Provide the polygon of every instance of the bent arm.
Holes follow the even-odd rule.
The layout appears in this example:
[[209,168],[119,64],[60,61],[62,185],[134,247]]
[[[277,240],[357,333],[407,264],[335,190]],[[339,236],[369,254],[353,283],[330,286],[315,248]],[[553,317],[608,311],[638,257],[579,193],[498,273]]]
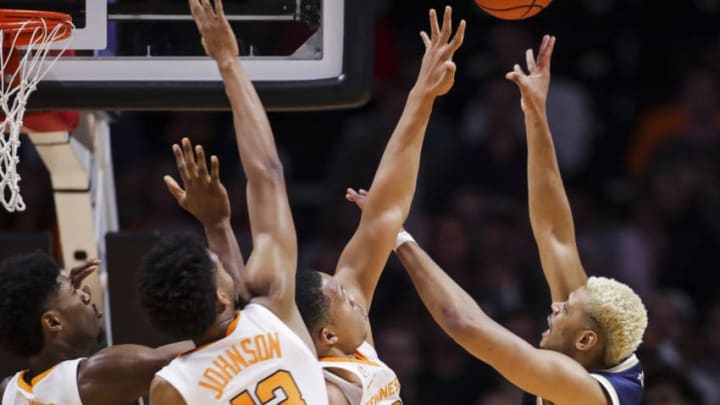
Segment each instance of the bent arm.
[[559,405],[577,403],[577,398],[587,399],[584,404],[605,404],[605,397],[599,385],[581,365],[563,354],[534,348],[522,339],[498,324],[486,315],[473,299],[458,285],[415,243],[405,243],[397,249],[398,257],[409,274],[416,289],[426,307],[440,327],[454,340],[475,357],[490,365],[506,378],[521,389]]
[[156,373],[178,355],[191,349],[195,346],[190,342],[180,342],[155,349],[144,346],[134,345],[123,345],[113,346],[103,350],[92,356],[80,364],[78,371],[78,387],[83,404],[100,404],[104,405],[130,403],[140,397],[148,394],[151,383]]

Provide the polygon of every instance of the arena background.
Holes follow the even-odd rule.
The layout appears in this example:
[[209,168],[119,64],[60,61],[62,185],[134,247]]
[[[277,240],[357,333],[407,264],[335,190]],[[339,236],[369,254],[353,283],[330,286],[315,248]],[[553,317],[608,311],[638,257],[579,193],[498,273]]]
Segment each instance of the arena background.
[[[489,314],[532,343],[538,342],[550,306],[528,220],[523,123],[517,89],[502,76],[515,63],[524,61],[524,49],[537,46],[543,32],[557,35],[548,111],[562,171],[571,201],[582,258],[589,273],[614,277],[631,284],[644,298],[650,312],[650,323],[640,355],[646,367],[646,404],[720,404],[720,275],[716,257],[720,243],[720,99],[718,92],[720,61],[720,1],[642,2],[638,0],[558,0],[539,16],[525,22],[502,22],[482,14],[470,0],[452,0],[456,15],[468,19],[466,42],[456,58],[458,73],[455,89],[436,104],[425,143],[421,175],[408,229],[453,278],[469,291]],[[270,115],[285,167],[301,248],[301,267],[330,271],[359,220],[357,209],[343,200],[344,187],[367,187],[417,72],[422,49],[418,31],[426,26],[426,8],[443,6],[442,1],[382,1],[377,7],[374,96],[367,106],[351,111],[276,113]],[[114,115],[112,145],[122,233],[108,236],[110,280],[116,341],[159,343],[161,339],[143,326],[136,314],[132,274],[137,259],[157,233],[198,227],[175,203],[162,184],[162,174],[175,174],[170,145],[186,135],[220,157],[222,176],[233,202],[233,223],[247,257],[249,236],[243,185],[229,112],[127,112]],[[520,395],[509,383],[453,343],[431,320],[397,261],[392,258],[380,283],[371,316],[381,357],[398,372],[406,404],[518,404]],[[22,148],[21,184],[28,211],[17,214],[0,213],[2,256],[32,246],[53,248],[54,212],[47,171],[28,143]]]

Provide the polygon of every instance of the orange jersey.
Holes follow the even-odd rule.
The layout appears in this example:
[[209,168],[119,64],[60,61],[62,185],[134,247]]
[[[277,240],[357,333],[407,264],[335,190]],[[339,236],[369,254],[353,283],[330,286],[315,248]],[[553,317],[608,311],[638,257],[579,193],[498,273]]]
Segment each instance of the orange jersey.
[[[351,405],[401,405],[402,401],[400,397],[400,384],[394,371],[379,359],[375,350],[371,345],[365,342],[357,350],[352,358],[339,357],[329,358],[322,358],[320,362],[326,379],[340,388],[344,393]],[[359,385],[344,379],[332,370],[341,370],[352,373],[360,383]]]
[[17,373],[9,382],[2,397],[2,405],[82,405],[77,382],[77,371],[79,363],[85,359],[81,358],[62,362],[33,378],[30,385],[24,379],[25,371]]
[[327,394],[321,369],[316,358],[303,341],[270,310],[258,304],[250,304],[237,313],[224,338],[179,357],[156,374],[177,389],[187,404],[255,405],[281,403],[289,405],[327,405]]

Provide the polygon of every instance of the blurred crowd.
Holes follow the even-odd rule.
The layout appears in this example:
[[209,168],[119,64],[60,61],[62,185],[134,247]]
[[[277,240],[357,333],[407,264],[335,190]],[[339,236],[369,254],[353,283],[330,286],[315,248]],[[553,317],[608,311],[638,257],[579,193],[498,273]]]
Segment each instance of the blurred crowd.
[[[450,2],[469,25],[465,45],[457,55],[458,75],[454,90],[437,103],[428,129],[416,199],[406,227],[424,248],[497,321],[534,344],[540,340],[550,302],[528,220],[525,138],[517,88],[502,78],[512,64],[524,62],[524,50],[536,46],[545,31],[558,35],[548,109],[559,161],[573,211],[581,257],[589,274],[611,276],[629,284],[642,296],[649,311],[649,326],[639,355],[645,366],[646,404],[720,404],[720,273],[715,256],[720,248],[720,36],[715,23],[720,12],[720,2],[707,0],[653,5],[655,17],[639,18],[651,7],[637,0],[557,2],[536,18],[523,23],[506,23],[483,16],[469,0]],[[351,111],[270,114],[286,172],[301,248],[301,266],[330,272],[358,223],[359,211],[343,199],[345,187],[367,188],[417,73],[422,50],[418,31],[426,27],[426,8],[444,4],[436,1],[406,2],[397,0],[377,5],[375,94],[367,106]],[[246,256],[251,249],[242,175],[236,151],[231,119],[228,112],[119,113],[112,125],[112,144],[121,229],[198,229],[190,217],[179,209],[162,184],[162,175],[176,173],[169,145],[186,135],[220,157],[222,177],[232,197],[234,225]],[[433,323],[395,257],[391,258],[380,283],[371,312],[377,350],[400,377],[406,404],[518,404],[520,393],[490,368],[466,354]],[[28,231],[53,228],[53,214],[48,177],[30,148],[24,148],[22,189],[28,213],[0,216],[1,229]]]

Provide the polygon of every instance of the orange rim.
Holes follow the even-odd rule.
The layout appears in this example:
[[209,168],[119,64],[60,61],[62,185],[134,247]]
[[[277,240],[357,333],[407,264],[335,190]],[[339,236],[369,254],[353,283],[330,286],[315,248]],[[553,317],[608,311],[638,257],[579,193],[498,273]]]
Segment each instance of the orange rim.
[[[35,44],[44,43],[50,40],[57,41],[66,39],[71,35],[73,27],[71,15],[65,13],[45,11],[6,9],[0,9],[0,30],[11,37],[3,42],[3,48],[10,48],[14,46],[21,46],[28,45],[33,40]],[[47,28],[46,33],[51,31],[61,24],[65,28],[57,31],[57,36],[49,38],[45,35],[33,35],[36,29]]]

